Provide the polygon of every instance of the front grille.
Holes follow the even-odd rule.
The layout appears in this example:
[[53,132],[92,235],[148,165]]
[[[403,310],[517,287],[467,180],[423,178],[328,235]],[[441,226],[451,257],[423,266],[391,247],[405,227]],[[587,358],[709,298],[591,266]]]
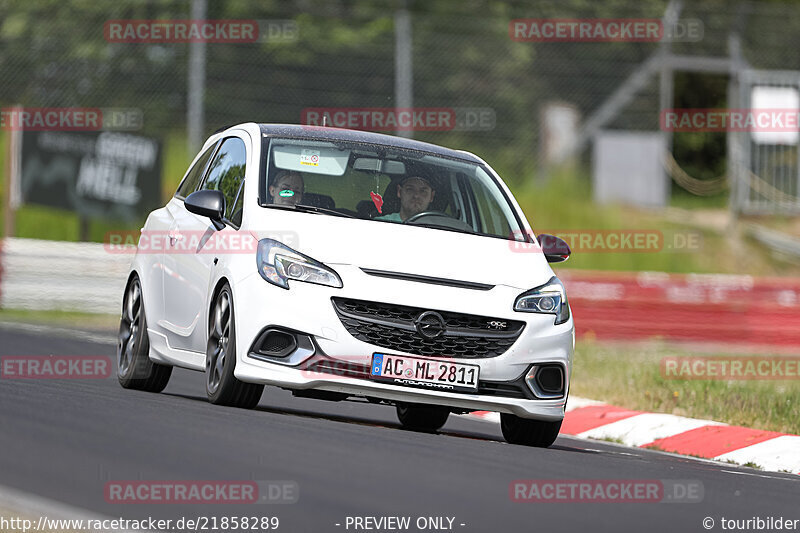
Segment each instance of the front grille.
[[[435,311],[444,319],[445,331],[441,336],[433,339],[425,338],[417,332],[414,322],[416,318],[429,309],[352,299],[332,298],[335,311],[348,332],[356,338],[387,350],[395,350],[420,355],[474,359],[495,357],[505,353],[520,335],[525,322],[445,311]],[[489,329],[492,322],[505,324],[502,329]]]

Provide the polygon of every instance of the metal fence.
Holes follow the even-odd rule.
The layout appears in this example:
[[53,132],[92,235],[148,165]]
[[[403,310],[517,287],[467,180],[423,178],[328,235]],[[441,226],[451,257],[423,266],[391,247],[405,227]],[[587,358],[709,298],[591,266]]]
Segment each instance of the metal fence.
[[[191,43],[108,43],[103,28],[109,20],[186,19],[192,15],[193,1],[120,0],[112,4],[68,1],[14,0],[0,3],[0,68],[4,74],[0,95],[0,105],[139,108],[144,114],[143,132],[166,137],[187,131],[190,80],[202,79],[203,136],[221,126],[242,121],[299,123],[305,107],[392,107],[396,105],[397,13],[407,13],[410,31],[411,102],[417,107],[492,108],[496,118],[491,130],[414,132],[413,137],[479,152],[513,182],[536,171],[541,137],[541,111],[550,101],[572,105],[584,119],[603,106],[618,88],[660,49],[661,42],[514,42],[509,36],[509,21],[520,18],[663,18],[667,9],[667,0],[596,2],[571,0],[558,3],[526,0],[406,1],[291,0],[280,2],[208,2],[206,19],[256,19],[264,30],[256,43],[208,44],[202,56],[190,62]],[[752,68],[800,70],[800,56],[786,52],[800,46],[800,18],[794,5],[774,2],[718,1],[683,4],[678,18],[702,22],[703,34],[700,41],[671,43],[672,52],[686,57],[725,60],[729,54],[729,37],[734,30],[741,37],[742,55]],[[606,128],[658,131],[660,80],[655,76],[631,95],[629,102],[609,119]],[[291,32],[269,31],[287,20],[293,24]]]
[[[731,177],[734,185],[733,201],[737,210],[745,214],[800,213],[800,166],[798,159],[800,147],[796,126],[794,130],[767,132],[760,135],[749,132],[732,132]],[[785,71],[746,70],[739,75],[738,107],[749,109],[754,106],[753,97],[757,91],[765,89],[788,95],[800,95],[800,72]]]

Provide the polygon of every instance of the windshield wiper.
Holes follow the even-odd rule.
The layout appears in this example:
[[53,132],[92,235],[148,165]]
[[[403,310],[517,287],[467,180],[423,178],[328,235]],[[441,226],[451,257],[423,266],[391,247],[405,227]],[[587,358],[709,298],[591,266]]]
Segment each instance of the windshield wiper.
[[412,225],[431,228],[436,229],[440,229],[460,233],[471,235],[484,235],[474,231],[470,231],[462,229],[456,228],[442,224],[430,223],[415,223],[410,225]]
[[268,204],[263,207],[271,208],[275,208],[307,212],[319,213],[350,218],[359,218],[347,213],[343,213],[332,209],[302,204]]
[[355,216],[347,213],[340,212],[335,210],[316,206],[312,206],[303,204],[295,204],[295,207],[301,210],[305,211],[323,213],[350,218],[359,218]]

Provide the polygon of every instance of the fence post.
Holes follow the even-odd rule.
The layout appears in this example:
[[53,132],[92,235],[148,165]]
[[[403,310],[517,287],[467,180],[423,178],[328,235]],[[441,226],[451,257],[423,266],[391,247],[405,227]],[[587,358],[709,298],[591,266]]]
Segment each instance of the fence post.
[[[206,71],[206,43],[201,40],[189,44],[187,102],[187,113],[188,147],[190,160],[202,145],[204,127],[204,95]],[[207,15],[207,0],[193,0],[191,8],[191,19],[196,20],[204,20]]]
[[[395,12],[394,22],[395,26],[395,109],[408,108],[413,107],[413,65],[412,50],[413,46],[411,20],[410,14],[407,8],[407,2],[404,2],[402,7]],[[396,131],[398,136],[409,138],[413,136],[411,131]]]
[[[5,172],[5,186],[3,208],[4,214],[3,237],[13,237],[15,233],[15,220],[16,210],[20,202],[19,193],[19,188],[21,156],[22,133],[19,129],[13,127],[8,129],[5,139],[6,143]],[[11,111],[16,112],[21,111],[21,106],[13,106]]]

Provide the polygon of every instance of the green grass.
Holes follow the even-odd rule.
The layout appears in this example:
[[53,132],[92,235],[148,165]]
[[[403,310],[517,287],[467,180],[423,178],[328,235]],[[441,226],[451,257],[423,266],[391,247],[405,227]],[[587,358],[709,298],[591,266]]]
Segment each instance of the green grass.
[[726,190],[718,194],[710,196],[697,196],[683,190],[678,190],[678,187],[673,187],[670,199],[670,206],[688,209],[702,208],[700,209],[717,208],[725,208],[729,205],[730,192]]
[[621,438],[617,437],[605,436],[603,436],[598,438],[590,437],[596,440],[612,443],[624,445],[625,444],[623,440]]
[[[514,194],[536,233],[585,232],[608,230],[654,230],[662,233],[664,248],[658,251],[619,251],[575,250],[569,261],[555,268],[603,270],[608,271],[658,271],[676,273],[721,273],[763,275],[800,275],[800,265],[777,262],[765,249],[754,243],[736,236],[724,235],[690,225],[669,222],[658,210],[648,210],[619,205],[598,205],[592,202],[589,178],[576,173],[566,173],[554,176],[545,182],[530,182],[515,189]],[[700,246],[691,249],[669,249],[675,235],[698,234]]]
[[[680,231],[688,228],[665,223],[661,217],[653,213],[616,205],[603,206],[592,203],[589,179],[581,179],[568,174],[553,177],[545,184],[530,183],[514,192],[529,221],[537,233],[555,233],[569,231],[591,232],[601,230],[664,230]],[[630,252],[576,250],[568,262],[564,264],[564,268],[627,271],[653,270],[675,272],[702,272],[717,271],[714,266],[705,264],[697,252],[640,251]],[[718,246],[713,236],[703,234],[703,248]]]
[[115,315],[87,313],[64,311],[39,311],[0,309],[0,322],[18,322],[30,324],[38,324],[61,327],[101,331],[115,333],[119,324],[119,316]]
[[679,347],[654,342],[643,344],[601,344],[587,340],[577,341],[571,388],[571,394],[637,410],[667,413],[695,418],[708,419],[752,428],[800,434],[800,380],[728,381],[666,379],[661,375],[660,362],[663,357],[692,355]]

